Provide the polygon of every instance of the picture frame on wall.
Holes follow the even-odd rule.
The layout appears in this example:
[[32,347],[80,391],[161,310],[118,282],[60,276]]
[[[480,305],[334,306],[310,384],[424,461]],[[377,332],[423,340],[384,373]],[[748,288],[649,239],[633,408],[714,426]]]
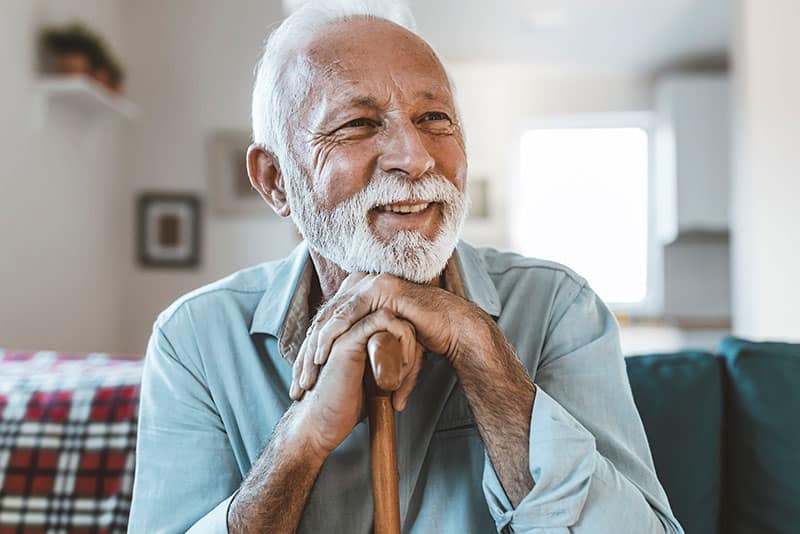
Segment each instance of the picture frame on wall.
[[147,267],[191,268],[199,265],[200,247],[200,231],[201,201],[198,195],[189,193],[169,192],[146,192],[139,195],[137,210],[138,257],[140,265]]
[[208,148],[208,157],[210,205],[213,215],[225,217],[277,217],[250,183],[246,165],[246,154],[251,141],[250,130],[218,130],[210,136]]

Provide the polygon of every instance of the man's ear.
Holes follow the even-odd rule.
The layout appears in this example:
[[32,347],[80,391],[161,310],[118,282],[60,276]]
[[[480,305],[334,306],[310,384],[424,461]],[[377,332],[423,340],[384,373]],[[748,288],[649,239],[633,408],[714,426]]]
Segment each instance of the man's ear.
[[277,158],[272,153],[262,146],[252,143],[247,150],[247,169],[251,184],[279,216],[287,217],[291,214],[285,191],[284,181]]

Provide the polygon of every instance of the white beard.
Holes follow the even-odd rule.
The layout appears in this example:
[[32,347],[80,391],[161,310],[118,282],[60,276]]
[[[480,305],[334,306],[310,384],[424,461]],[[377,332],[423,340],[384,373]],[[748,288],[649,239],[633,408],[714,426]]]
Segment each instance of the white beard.
[[[311,249],[338,265],[346,272],[388,273],[418,283],[426,283],[437,277],[444,269],[456,245],[467,211],[467,197],[443,176],[430,173],[417,180],[402,179],[390,174],[380,174],[369,181],[365,188],[327,212],[316,203],[307,178],[290,155],[282,168],[287,186],[287,195],[292,217]],[[368,216],[369,210],[382,205],[415,200],[439,203],[442,215],[440,228],[432,241],[415,230],[400,230],[387,241],[382,241],[370,230]]]

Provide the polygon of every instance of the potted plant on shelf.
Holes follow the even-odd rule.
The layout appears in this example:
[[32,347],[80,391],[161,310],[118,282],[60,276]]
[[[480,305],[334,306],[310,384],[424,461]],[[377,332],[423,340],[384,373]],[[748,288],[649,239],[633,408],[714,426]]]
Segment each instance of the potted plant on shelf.
[[67,75],[90,75],[92,70],[92,63],[99,57],[100,42],[98,37],[85,26],[79,23],[75,23],[62,27],[48,27],[43,30],[41,38],[44,56],[44,71]]
[[61,75],[79,75],[88,76],[92,78],[109,91],[118,94],[122,92],[123,69],[109,51],[107,45],[101,37],[80,22],[76,22],[63,26],[46,27],[41,33],[42,54],[44,71]]

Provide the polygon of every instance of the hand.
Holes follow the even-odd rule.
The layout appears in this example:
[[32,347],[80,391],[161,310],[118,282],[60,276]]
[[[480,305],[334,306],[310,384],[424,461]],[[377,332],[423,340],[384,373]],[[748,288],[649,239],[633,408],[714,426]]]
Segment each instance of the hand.
[[413,325],[396,317],[387,310],[380,309],[363,317],[336,339],[332,346],[327,363],[321,371],[315,385],[298,404],[302,414],[301,423],[312,435],[317,448],[324,455],[330,454],[351,432],[353,428],[362,417],[364,406],[364,395],[363,380],[367,356],[367,342],[375,333],[387,331],[397,337],[402,348],[403,360],[401,371],[401,385],[394,397],[395,409],[402,409],[410,392],[415,384],[422,358],[422,349],[416,341],[416,334]]
[[[463,299],[436,287],[412,283],[390,275],[369,275],[362,273],[354,273],[347,277],[337,293],[318,313],[311,326],[295,361],[293,381],[290,396],[295,399],[302,397],[303,391],[311,388],[315,382],[319,369],[327,360],[332,344],[360,318],[379,309],[387,309],[396,316],[412,323],[416,329],[416,334],[423,347],[446,356],[453,365],[458,357],[462,326],[479,317],[480,309]],[[395,407],[405,404],[405,398],[412,391],[416,378],[415,372],[412,382],[403,384],[395,397]]]
[[350,297],[354,286],[366,273],[356,273],[349,276],[344,280],[335,296],[320,308],[307,331],[306,336],[293,363],[292,383],[290,387],[290,398],[297,401],[302,398],[304,391],[309,390],[315,382],[320,366],[314,365],[313,358],[306,358],[307,347],[316,345],[317,330],[313,328],[314,323],[324,320],[323,317],[328,317],[332,314],[331,305],[339,299]]

